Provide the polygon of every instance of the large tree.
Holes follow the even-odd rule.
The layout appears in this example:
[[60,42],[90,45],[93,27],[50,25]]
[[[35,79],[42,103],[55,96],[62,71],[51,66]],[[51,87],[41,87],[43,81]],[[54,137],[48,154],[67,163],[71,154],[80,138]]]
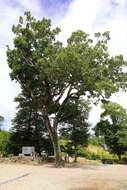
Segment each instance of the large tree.
[[38,112],[42,115],[44,123],[49,133],[54,149],[55,159],[56,165],[60,165],[61,161],[60,147],[58,141],[57,127],[59,123],[59,119],[61,116],[63,106],[71,99],[79,99],[83,96],[87,96],[88,98],[95,97],[97,101],[100,97],[107,98],[113,93],[119,90],[119,88],[125,86],[126,74],[123,70],[123,67],[127,65],[122,56],[111,57],[108,52],[107,43],[109,39],[109,33],[105,32],[104,34],[96,33],[94,41],[89,38],[89,35],[82,31],[78,31],[73,33],[67,42],[67,46],[63,47],[61,42],[57,41],[56,36],[61,32],[59,28],[52,29],[50,20],[48,19],[37,20],[31,16],[30,12],[26,12],[24,18],[20,17],[19,24],[12,29],[15,35],[13,50],[8,47],[7,54],[7,58],[8,64],[11,69],[10,75],[12,79],[18,81],[22,89],[25,93],[25,96],[31,98],[32,103],[38,107]]
[[100,122],[96,125],[95,130],[97,136],[99,137],[103,137],[108,148],[111,153],[114,153],[118,155],[119,159],[120,159],[122,154],[124,154],[127,150],[127,112],[123,107],[116,103],[111,102],[105,103],[107,104],[102,105],[102,107],[104,110],[102,114],[101,113],[101,118]]

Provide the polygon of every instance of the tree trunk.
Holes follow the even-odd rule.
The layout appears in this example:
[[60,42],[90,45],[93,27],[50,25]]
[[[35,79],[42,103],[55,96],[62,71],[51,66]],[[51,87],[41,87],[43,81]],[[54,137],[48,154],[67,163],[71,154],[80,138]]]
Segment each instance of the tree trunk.
[[77,154],[75,154],[74,159],[74,163],[77,163]]
[[62,160],[60,146],[59,144],[57,132],[55,128],[51,126],[48,116],[46,108],[44,111],[43,109],[43,113],[45,125],[48,131],[53,145],[55,160],[55,166],[58,167],[63,165],[63,161]]
[[75,153],[74,158],[74,162],[77,163],[77,150],[75,145]]
[[58,167],[62,165],[62,160],[60,146],[59,144],[57,132],[53,129],[54,131],[52,135],[52,140],[54,152],[55,160],[55,166]]
[[121,155],[118,155],[119,160],[121,160]]

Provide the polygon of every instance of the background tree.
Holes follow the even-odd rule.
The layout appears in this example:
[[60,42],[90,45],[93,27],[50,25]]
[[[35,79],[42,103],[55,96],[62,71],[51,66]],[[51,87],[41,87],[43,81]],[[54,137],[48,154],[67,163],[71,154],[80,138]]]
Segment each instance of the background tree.
[[125,109],[118,104],[117,103],[109,102],[105,104],[101,107],[105,110],[104,111],[101,115],[101,119],[99,123],[97,124],[95,128],[95,132],[98,137],[103,137],[108,148],[111,153],[114,153],[118,155],[119,159],[120,159],[122,154],[124,154],[127,150],[127,113]]
[[18,111],[15,117],[12,122],[13,127],[11,129],[11,134],[9,142],[7,146],[8,150],[8,152],[17,155],[22,152],[21,151],[23,146],[34,146],[37,153],[41,154],[42,151],[46,151],[49,154],[53,153],[53,149],[50,138],[44,125],[41,117],[37,112],[36,108],[32,105],[30,100],[25,98],[21,93],[17,98],[15,98],[15,101],[19,103],[18,108],[17,106]]
[[105,142],[103,137],[101,138],[100,136],[99,138],[94,134],[90,134],[88,141],[88,144],[92,145],[99,146],[105,149]]
[[9,141],[10,137],[10,133],[7,131],[1,130],[0,133],[0,152],[1,156],[5,156],[7,153],[7,145]]
[[25,96],[30,98],[33,104],[38,106],[38,111],[42,115],[44,124],[48,131],[53,145],[56,165],[61,164],[61,158],[58,134],[58,130],[57,129],[64,105],[72,99],[79,99],[83,96],[87,96],[89,98],[93,97],[97,100],[101,97],[106,98],[110,97],[111,94],[119,90],[119,88],[125,86],[126,74],[122,68],[127,65],[122,56],[110,57],[108,52],[107,43],[109,39],[109,33],[105,32],[104,34],[96,33],[94,41],[89,38],[89,35],[82,31],[78,31],[73,33],[67,42],[67,46],[63,47],[61,42],[56,40],[56,36],[61,32],[59,28],[51,29],[51,21],[48,19],[37,20],[31,16],[30,12],[26,12],[24,18],[20,17],[18,26],[13,26],[13,32],[15,35],[14,42],[14,48],[10,49],[8,46],[7,55],[7,60],[11,71],[10,75],[12,79],[18,81]]
[[81,100],[79,102],[79,100],[75,102],[70,102],[66,104],[62,113],[62,122],[63,120],[62,126],[60,130],[61,138],[65,140],[67,140],[66,141],[62,147],[63,152],[64,151],[70,155],[74,155],[75,159],[74,161],[77,162],[78,153],[81,146],[84,147],[85,147],[88,145],[88,141],[89,133],[88,133],[90,126],[88,122],[88,117],[90,109],[89,103],[85,101]]
[[0,121],[4,120],[4,117],[2,116],[0,116]]
[[4,117],[2,116],[0,116],[0,131],[2,126],[3,125]]

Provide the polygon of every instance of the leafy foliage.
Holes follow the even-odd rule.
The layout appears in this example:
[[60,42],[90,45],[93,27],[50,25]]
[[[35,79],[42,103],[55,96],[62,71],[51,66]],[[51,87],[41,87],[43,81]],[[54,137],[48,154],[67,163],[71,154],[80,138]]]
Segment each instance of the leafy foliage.
[[40,154],[41,154],[41,151],[45,151],[50,154],[53,152],[53,148],[51,142],[48,135],[47,136],[47,131],[43,123],[42,119],[37,112],[37,110],[33,107],[31,105],[29,101],[29,99],[25,99],[23,95],[19,94],[21,95],[14,100],[19,103],[18,107],[18,111],[15,117],[12,122],[13,126],[11,129],[11,135],[10,140],[8,144],[8,150],[9,152],[17,155],[18,154],[21,152],[21,148],[24,146],[35,146],[35,151]]
[[103,138],[98,138],[98,137],[94,135],[90,135],[89,139],[88,140],[88,144],[91,145],[99,146],[104,148],[104,146],[105,142]]
[[[88,142],[89,133],[88,133],[90,125],[89,125],[88,121],[88,117],[90,109],[89,103],[82,100],[74,102],[69,102],[68,106],[67,104],[67,110],[66,108],[63,112],[63,119],[64,123],[62,123],[62,127],[60,131],[61,137],[61,138],[66,139],[68,140],[63,142],[65,142],[65,144],[61,145],[62,149],[62,151],[66,152],[69,155],[74,155],[75,157],[75,161],[77,160],[78,152],[80,146],[84,147],[87,146]],[[68,123],[65,123],[66,122]]]
[[0,116],[0,131],[1,129],[2,124],[3,126],[4,117],[2,116]]
[[88,159],[92,160],[96,160],[111,159],[111,160],[114,159],[118,159],[116,155],[111,154],[107,151],[102,148],[103,147],[93,145],[89,145],[84,151],[84,156]]
[[118,104],[112,102],[108,102],[108,103],[103,105],[102,107],[104,110],[105,111],[101,114],[101,118],[100,122],[96,125],[95,130],[97,136],[101,136],[104,137],[106,145],[107,145],[109,149],[112,153],[116,153],[119,157],[120,158],[122,154],[124,154],[127,150],[127,113],[125,109],[123,108]]
[[7,131],[1,130],[0,133],[0,154],[4,155],[2,156],[6,155],[7,151],[7,145],[9,141],[10,137],[10,133]]
[[4,119],[4,117],[2,116],[0,116],[0,121],[3,121]]

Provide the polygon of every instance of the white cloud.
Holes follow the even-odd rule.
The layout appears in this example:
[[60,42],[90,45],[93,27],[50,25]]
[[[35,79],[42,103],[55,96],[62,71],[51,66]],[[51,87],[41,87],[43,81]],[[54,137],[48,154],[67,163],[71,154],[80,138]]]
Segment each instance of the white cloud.
[[59,18],[57,19],[57,23],[61,29],[62,31],[60,38],[62,38],[64,42],[65,42],[67,38],[71,35],[72,32],[78,30],[78,29],[83,30],[86,32],[87,32],[91,33],[92,27],[94,23],[96,20],[96,16],[97,12],[99,9],[99,4],[100,0],[93,0],[95,1],[87,0],[73,0],[68,9],[68,11],[63,18],[59,20]]
[[111,40],[109,44],[110,52],[113,54],[123,54],[126,59],[127,59],[127,42],[126,44],[127,38],[127,24],[126,20],[127,20],[126,3],[127,3],[126,0],[120,1],[116,1],[106,0],[102,6],[102,11],[99,12],[97,18],[97,19],[94,25],[94,31],[110,31],[111,35]]
[[109,44],[110,52],[113,54],[123,54],[126,59],[127,57],[127,43],[125,43],[127,40],[127,21],[126,23],[127,17],[126,7],[127,1],[125,0],[120,1],[116,0],[104,0],[106,1],[98,0],[73,0],[68,9],[68,11],[62,19],[61,18],[61,17],[56,19],[56,23],[55,24],[59,26],[62,30],[60,37],[64,42],[65,44],[66,39],[70,36],[72,32],[78,29],[84,30],[84,31],[89,33],[92,34],[95,32],[99,32],[110,31],[111,35],[111,40]]

